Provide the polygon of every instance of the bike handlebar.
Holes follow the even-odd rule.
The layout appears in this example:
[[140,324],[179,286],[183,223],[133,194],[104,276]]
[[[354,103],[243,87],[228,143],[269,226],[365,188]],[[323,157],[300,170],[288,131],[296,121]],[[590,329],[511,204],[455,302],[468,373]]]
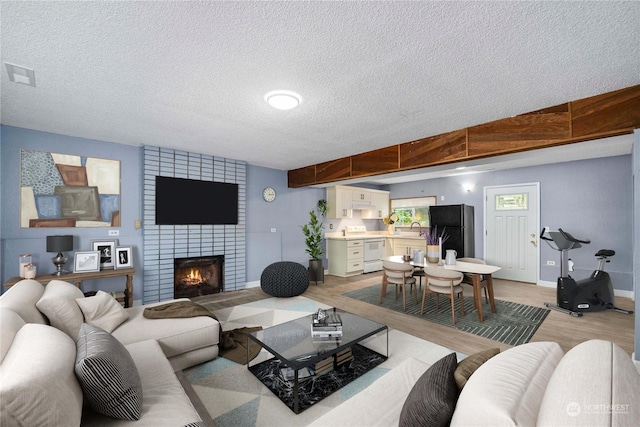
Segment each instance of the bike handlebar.
[[546,227],[544,227],[541,231],[540,235],[540,239],[548,241],[552,241],[552,239],[548,237],[545,237],[544,234],[546,230]]
[[587,244],[590,244],[590,240],[580,240],[574,237],[570,234],[566,232],[564,232],[560,227],[558,230],[562,235],[564,238],[572,242]]
[[[567,240],[575,243],[590,244],[590,240],[580,240],[574,237],[570,234],[564,231],[560,228],[559,227],[558,232]],[[549,237],[545,237],[544,234],[547,228],[543,228],[540,234],[540,239],[548,241],[553,241],[553,239]]]

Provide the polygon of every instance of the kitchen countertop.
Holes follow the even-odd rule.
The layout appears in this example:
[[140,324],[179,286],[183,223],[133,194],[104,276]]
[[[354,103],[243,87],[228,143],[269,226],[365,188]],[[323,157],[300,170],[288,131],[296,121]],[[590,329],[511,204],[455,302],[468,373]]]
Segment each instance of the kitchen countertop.
[[407,239],[424,240],[424,236],[418,236],[416,231],[416,235],[410,234],[391,234],[384,232],[376,233],[372,232],[365,234],[361,234],[349,235],[343,236],[341,232],[335,232],[331,233],[326,233],[325,236],[326,239],[337,240],[354,240],[363,239],[368,240],[373,239],[390,238]]

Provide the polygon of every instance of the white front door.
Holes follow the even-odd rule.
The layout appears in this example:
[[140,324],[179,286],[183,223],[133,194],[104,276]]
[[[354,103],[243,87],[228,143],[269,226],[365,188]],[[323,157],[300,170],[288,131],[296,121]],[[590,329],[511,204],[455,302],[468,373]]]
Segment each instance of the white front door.
[[539,215],[539,183],[491,187],[485,187],[485,261],[489,264],[503,267],[493,277],[517,281],[537,283],[539,258],[539,251],[538,247],[540,226]]

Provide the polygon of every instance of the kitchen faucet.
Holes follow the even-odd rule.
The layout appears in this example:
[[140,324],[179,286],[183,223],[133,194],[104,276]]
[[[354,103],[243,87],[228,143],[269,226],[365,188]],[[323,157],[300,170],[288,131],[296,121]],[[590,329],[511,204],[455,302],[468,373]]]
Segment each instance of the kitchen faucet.
[[418,222],[412,222],[410,226],[410,230],[412,230],[414,224],[417,224],[419,228],[419,236],[422,236],[423,234],[420,223]]

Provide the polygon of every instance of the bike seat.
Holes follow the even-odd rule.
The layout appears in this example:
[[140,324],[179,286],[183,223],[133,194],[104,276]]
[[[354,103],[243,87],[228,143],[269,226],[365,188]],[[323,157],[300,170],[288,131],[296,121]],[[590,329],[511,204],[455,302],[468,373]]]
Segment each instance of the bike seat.
[[594,255],[597,257],[610,257],[615,255],[615,251],[607,249],[601,249]]

